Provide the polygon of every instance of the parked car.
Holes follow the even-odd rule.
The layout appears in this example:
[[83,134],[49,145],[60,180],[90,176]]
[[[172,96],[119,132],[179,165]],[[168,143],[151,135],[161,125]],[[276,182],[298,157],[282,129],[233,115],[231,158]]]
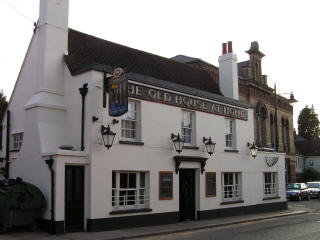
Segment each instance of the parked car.
[[286,194],[287,199],[293,200],[297,200],[299,201],[303,199],[310,200],[311,196],[310,191],[305,183],[291,183],[287,185]]
[[319,197],[320,189],[320,182],[308,182],[307,185],[308,189],[309,187],[310,193],[312,198],[317,198]]

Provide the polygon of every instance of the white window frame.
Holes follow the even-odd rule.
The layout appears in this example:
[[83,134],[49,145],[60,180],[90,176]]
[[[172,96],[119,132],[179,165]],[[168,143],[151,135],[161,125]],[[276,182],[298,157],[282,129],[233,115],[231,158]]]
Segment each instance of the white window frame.
[[278,173],[276,172],[264,172],[263,175],[264,187],[263,191],[264,193],[264,197],[277,197],[279,196],[278,181]]
[[[239,201],[242,200],[242,176],[241,172],[223,172],[221,175],[221,183],[222,197],[222,201],[225,202]],[[224,180],[226,173],[228,176],[228,181],[231,176],[232,180],[232,181],[225,183],[225,178]]]
[[[115,175],[116,182],[114,186],[113,181],[112,183],[112,197],[111,201],[113,210],[138,209],[149,208],[150,201],[149,192],[149,172],[141,171],[115,171],[111,172]],[[127,174],[128,176],[127,178],[128,184],[126,188],[120,188],[120,174]],[[130,182],[129,174],[135,174],[135,179],[136,187],[129,187],[129,180]],[[140,177],[143,172],[144,176],[144,184],[143,186],[140,180]],[[130,195],[130,192],[134,192],[135,193]],[[114,181],[113,176],[111,180]]]
[[12,134],[12,148],[11,150],[15,151],[19,151],[23,143],[23,132],[18,132],[20,133],[16,133]]
[[[195,113],[191,111],[182,110],[181,113],[181,136],[184,140],[185,139],[187,138],[185,137],[189,135],[186,135],[184,130],[189,131],[190,133],[190,142],[184,142],[184,146],[194,146],[195,128]],[[185,118],[185,114],[189,114],[190,123],[189,125],[191,126],[186,126],[188,125],[184,124]]]
[[140,105],[138,101],[134,101],[130,99],[129,98],[128,105],[128,112],[122,117],[121,122],[121,140],[130,141],[140,141]]
[[228,149],[235,149],[236,137],[236,133],[235,128],[236,130],[235,121],[235,120],[230,118],[226,118],[225,121],[225,147]]

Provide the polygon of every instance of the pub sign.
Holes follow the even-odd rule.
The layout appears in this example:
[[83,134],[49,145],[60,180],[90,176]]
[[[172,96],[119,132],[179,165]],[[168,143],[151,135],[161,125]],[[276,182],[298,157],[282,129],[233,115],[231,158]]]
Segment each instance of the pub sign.
[[109,106],[109,115],[113,117],[117,117],[122,115],[126,113],[128,110],[128,80],[122,68],[116,68],[114,71],[113,76],[112,78],[108,80],[108,84]]

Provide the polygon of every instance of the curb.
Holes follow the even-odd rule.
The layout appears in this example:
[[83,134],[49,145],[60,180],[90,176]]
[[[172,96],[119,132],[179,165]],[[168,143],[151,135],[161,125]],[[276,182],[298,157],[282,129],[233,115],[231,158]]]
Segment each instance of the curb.
[[294,211],[296,212],[286,213],[263,217],[255,217],[247,219],[239,220],[232,221],[223,223],[209,224],[201,226],[196,226],[187,228],[163,231],[160,231],[148,233],[135,234],[130,236],[124,236],[112,238],[106,238],[106,240],[120,240],[137,238],[148,237],[153,236],[170,234],[184,232],[192,231],[197,230],[213,228],[221,227],[231,225],[244,223],[251,222],[255,222],[269,219],[285,217],[299,215],[310,213],[307,211]]

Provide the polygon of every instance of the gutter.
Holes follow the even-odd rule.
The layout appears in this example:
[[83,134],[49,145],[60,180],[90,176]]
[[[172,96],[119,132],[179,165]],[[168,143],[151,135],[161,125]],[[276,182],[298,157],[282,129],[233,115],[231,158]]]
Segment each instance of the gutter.
[[82,97],[82,110],[81,127],[81,151],[84,151],[84,121],[85,103],[85,97],[88,91],[88,86],[87,88],[88,84],[86,82],[81,89],[80,87],[79,90],[79,91]]
[[[54,198],[55,200],[54,182],[55,173],[52,167],[53,165],[54,159],[51,157],[50,159],[46,160],[45,161],[48,166],[49,169],[51,174],[51,217],[52,227],[54,222],[55,216],[55,203]],[[53,229],[52,230],[53,232]]]
[[6,156],[5,169],[5,173],[4,175],[6,179],[9,179],[9,174],[10,162],[9,164],[10,157],[9,153],[10,143],[10,110],[7,110],[7,123],[6,140]]

